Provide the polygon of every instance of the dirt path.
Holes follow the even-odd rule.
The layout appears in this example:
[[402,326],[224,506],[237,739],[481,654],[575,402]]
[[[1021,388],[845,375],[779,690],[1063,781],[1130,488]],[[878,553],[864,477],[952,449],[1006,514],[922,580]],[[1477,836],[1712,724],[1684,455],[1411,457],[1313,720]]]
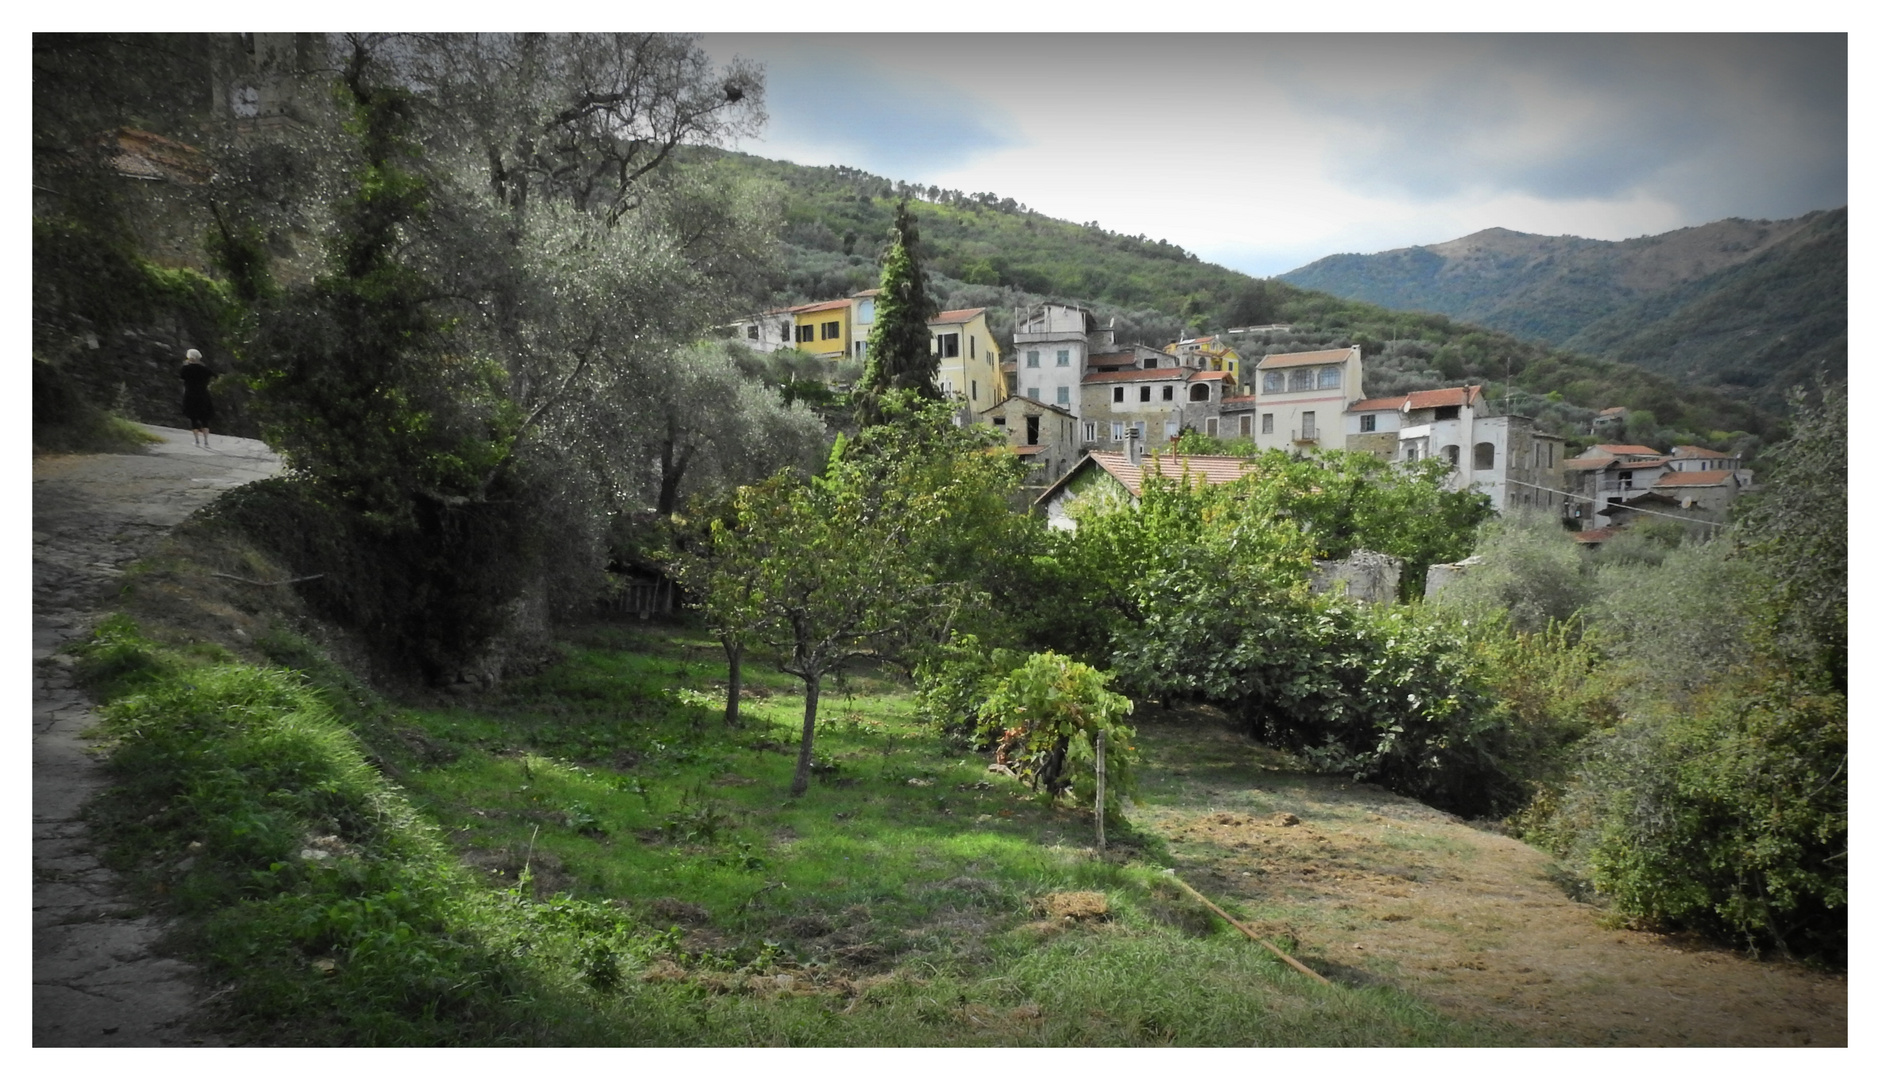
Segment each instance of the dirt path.
[[162,925],[133,907],[91,852],[79,810],[105,782],[100,768],[87,754],[81,733],[94,721],[88,702],[70,679],[70,658],[56,652],[67,641],[82,634],[108,605],[114,581],[129,562],[151,550],[164,533],[223,490],[274,474],[279,459],[254,440],[214,437],[211,450],[195,447],[187,430],[150,427],[163,441],[145,454],[44,456],[33,463],[33,1042],[35,1046],[123,1046],[202,1045],[216,1040],[187,1030],[185,1022],[199,995],[187,965],[152,952]]
[[1504,1026],[1521,1044],[1560,1046],[1847,1046],[1847,981],[1790,963],[1755,960],[1701,943],[1612,927],[1601,909],[1569,898],[1545,853],[1371,786],[1285,771],[1281,758],[1217,726],[1143,724],[1149,759],[1183,764],[1144,769],[1144,801],[1131,819],[1168,837],[1184,879],[1211,896],[1256,914],[1256,930],[1295,941],[1297,953],[1320,971],[1347,982],[1383,982],[1406,989],[1460,1016]]

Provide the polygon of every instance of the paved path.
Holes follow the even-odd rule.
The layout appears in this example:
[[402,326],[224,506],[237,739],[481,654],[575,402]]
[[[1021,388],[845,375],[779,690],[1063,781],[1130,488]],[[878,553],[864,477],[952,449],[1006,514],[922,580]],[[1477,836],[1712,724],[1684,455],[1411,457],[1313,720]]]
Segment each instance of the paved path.
[[279,460],[259,441],[214,436],[210,450],[194,446],[188,430],[148,427],[165,440],[144,454],[44,456],[33,463],[33,1042],[35,1046],[135,1046],[202,1045],[215,1040],[186,1032],[184,1023],[199,994],[188,965],[152,952],[163,926],[154,916],[138,913],[91,851],[79,809],[106,782],[101,769],[86,752],[82,733],[94,720],[89,703],[71,680],[71,657],[56,654],[63,643],[82,634],[109,606],[115,582],[126,564],[150,551],[167,531],[223,490],[274,474]]

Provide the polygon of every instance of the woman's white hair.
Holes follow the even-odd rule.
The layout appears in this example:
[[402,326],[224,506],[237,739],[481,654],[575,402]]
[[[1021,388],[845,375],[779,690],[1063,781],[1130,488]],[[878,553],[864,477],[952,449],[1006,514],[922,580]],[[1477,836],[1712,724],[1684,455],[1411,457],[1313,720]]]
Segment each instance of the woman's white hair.
[[186,359],[193,360],[201,360],[201,354],[198,350],[191,348],[186,353]]

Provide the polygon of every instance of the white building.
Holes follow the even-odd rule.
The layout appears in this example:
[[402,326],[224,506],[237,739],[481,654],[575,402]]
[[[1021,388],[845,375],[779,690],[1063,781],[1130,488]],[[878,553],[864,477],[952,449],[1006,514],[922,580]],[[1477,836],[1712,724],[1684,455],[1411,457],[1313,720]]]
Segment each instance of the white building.
[[1356,345],[1349,348],[1285,354],[1267,354],[1256,367],[1254,376],[1257,422],[1252,434],[1259,449],[1282,448],[1345,449],[1346,408],[1362,398],[1362,350]]
[[1064,408],[1079,416],[1081,408],[1081,385],[1090,351],[1091,337],[1101,337],[1092,315],[1084,309],[1062,305],[1044,304],[1015,311],[1013,346],[1015,368],[1010,385],[1011,393]]

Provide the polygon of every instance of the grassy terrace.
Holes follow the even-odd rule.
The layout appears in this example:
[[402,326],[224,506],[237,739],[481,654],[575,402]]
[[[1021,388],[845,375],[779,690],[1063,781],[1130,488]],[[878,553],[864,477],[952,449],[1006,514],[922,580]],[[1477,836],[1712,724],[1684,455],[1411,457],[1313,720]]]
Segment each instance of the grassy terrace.
[[[1162,873],[1177,855],[1152,824],[1215,799],[1204,734],[1177,723],[1143,723],[1144,791],[1129,828],[1098,858],[1089,815],[1047,805],[974,752],[917,724],[906,683],[881,673],[860,673],[825,698],[814,783],[804,799],[787,798],[802,697],[787,675],[750,669],[744,728],[721,724],[722,657],[708,639],[683,629],[592,628],[567,643],[563,662],[500,693],[440,708],[387,705],[291,635],[262,643],[280,669],[236,665],[214,647],[162,648],[117,621],[89,647],[83,669],[111,704],[106,730],[121,783],[94,811],[121,867],[181,920],[177,943],[221,987],[219,1020],[239,1039],[268,1043],[752,1045],[1454,1045],[1500,1041],[1497,1032],[1462,1026],[1405,993],[1359,977],[1328,989],[1292,972],[1186,898]],[[1227,897],[1229,908],[1251,919],[1295,910]]]

